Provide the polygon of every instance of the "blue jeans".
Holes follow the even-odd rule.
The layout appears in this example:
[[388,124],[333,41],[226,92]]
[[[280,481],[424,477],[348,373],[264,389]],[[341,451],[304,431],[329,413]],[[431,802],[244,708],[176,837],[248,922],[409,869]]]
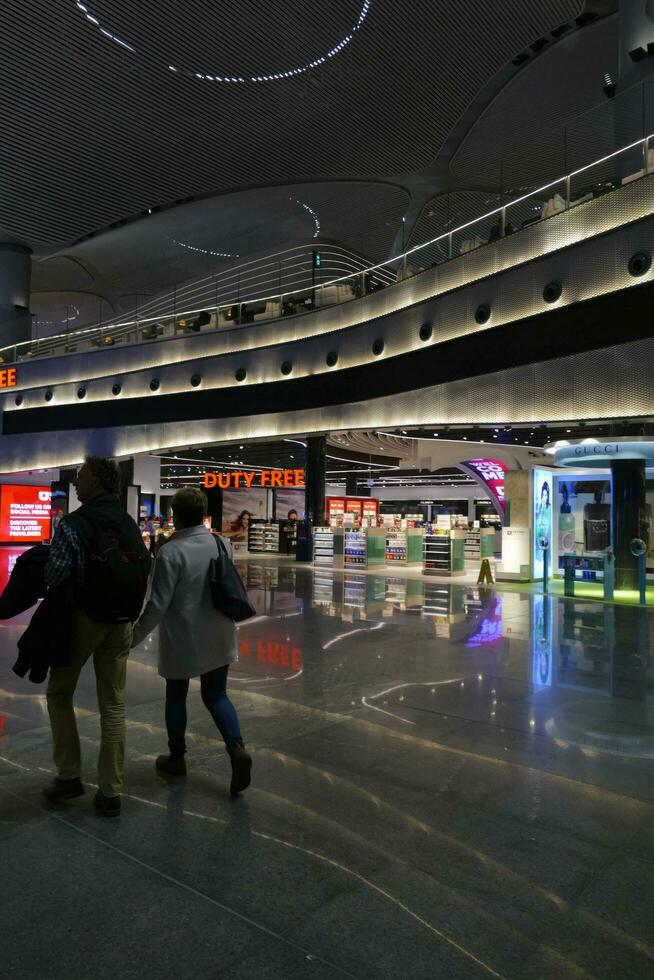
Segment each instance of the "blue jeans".
[[[201,695],[204,704],[212,716],[224,740],[228,751],[237,746],[244,747],[237,713],[226,692],[229,664],[201,675]],[[166,679],[166,695],[165,716],[170,754],[177,757],[183,756],[186,750],[185,735],[187,724],[186,702],[189,686],[189,679]]]

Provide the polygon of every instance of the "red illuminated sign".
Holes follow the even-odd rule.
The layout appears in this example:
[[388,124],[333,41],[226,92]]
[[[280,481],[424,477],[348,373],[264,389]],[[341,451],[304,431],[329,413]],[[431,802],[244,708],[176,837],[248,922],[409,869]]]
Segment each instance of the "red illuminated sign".
[[31,543],[50,540],[51,494],[51,487],[16,485],[2,485],[0,489],[0,541],[7,543],[20,542]]
[[253,486],[258,487],[281,488],[305,488],[305,469],[265,469],[259,472],[251,471],[205,472],[203,482],[205,488],[210,489],[218,487],[224,490],[231,489],[249,489]]
[[0,369],[0,389],[15,387],[17,383],[17,368],[10,368],[8,369]]
[[379,502],[376,498],[338,497],[326,496],[326,502],[327,520],[330,521],[332,517],[336,518],[340,517],[346,513],[354,513],[360,520],[362,513],[364,517],[376,518],[378,514]]

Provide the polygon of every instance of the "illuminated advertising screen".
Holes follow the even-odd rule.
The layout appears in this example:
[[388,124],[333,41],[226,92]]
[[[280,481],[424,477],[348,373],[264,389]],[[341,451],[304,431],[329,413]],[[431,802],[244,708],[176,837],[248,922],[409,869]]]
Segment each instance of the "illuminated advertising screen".
[[544,552],[548,549],[548,560],[551,575],[552,537],[552,498],[553,476],[551,472],[535,469],[533,474],[534,484],[533,542],[533,579],[542,579],[544,574]]
[[50,540],[51,498],[51,488],[42,486],[4,485],[0,487],[0,543],[37,543]]
[[478,481],[488,493],[499,513],[503,513],[505,508],[505,473],[508,468],[506,464],[498,460],[490,459],[474,459],[459,464],[464,468],[468,470]]

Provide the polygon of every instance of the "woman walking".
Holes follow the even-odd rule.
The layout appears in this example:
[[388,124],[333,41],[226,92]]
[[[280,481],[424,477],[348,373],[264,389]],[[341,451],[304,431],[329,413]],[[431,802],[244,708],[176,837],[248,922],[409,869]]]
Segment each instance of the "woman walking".
[[156,768],[162,773],[178,776],[186,775],[185,752],[185,735],[187,723],[186,702],[190,678],[200,677],[202,699],[223,737],[232,766],[231,793],[235,796],[249,785],[252,761],[244,746],[237,713],[226,692],[229,665],[237,658],[235,623],[217,610],[212,603],[210,585],[210,567],[217,554],[216,540],[202,522],[207,512],[207,496],[197,488],[182,488],[174,496],[172,505],[175,533],[159,552],[156,559],[150,597],[134,629],[132,647],[139,644],[159,624],[159,674],[166,679],[165,717],[168,736],[169,754],[157,757]]

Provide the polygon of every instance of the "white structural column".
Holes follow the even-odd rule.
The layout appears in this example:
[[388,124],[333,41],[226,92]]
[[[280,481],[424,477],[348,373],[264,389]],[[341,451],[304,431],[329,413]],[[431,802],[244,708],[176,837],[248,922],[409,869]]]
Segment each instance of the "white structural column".
[[155,494],[155,513],[159,513],[161,484],[161,461],[159,457],[147,454],[135,455],[133,459],[134,469],[133,481],[135,485],[140,487],[141,493]]
[[0,346],[19,342],[31,339],[31,315],[29,310],[31,279],[31,250],[25,246],[17,243],[0,242]]

